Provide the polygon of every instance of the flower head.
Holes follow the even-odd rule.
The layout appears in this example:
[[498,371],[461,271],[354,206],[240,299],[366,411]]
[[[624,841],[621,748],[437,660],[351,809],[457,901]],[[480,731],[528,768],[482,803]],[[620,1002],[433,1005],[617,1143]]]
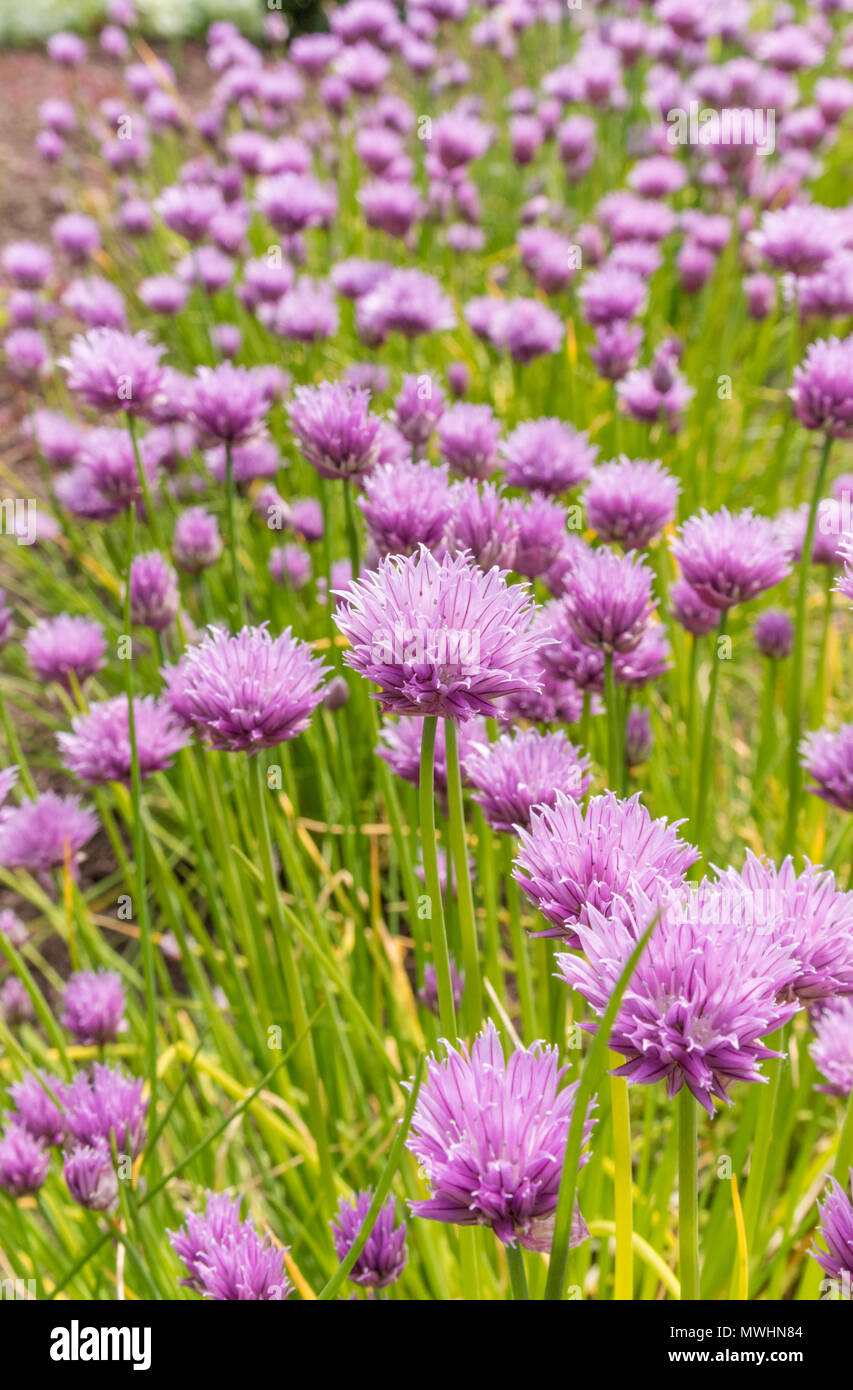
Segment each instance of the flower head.
[[114,1167],[109,1146],[102,1141],[94,1145],[77,1144],[66,1153],[63,1162],[63,1174],[71,1196],[78,1204],[89,1210],[104,1211],[112,1209],[118,1200],[118,1176]]
[[821,431],[833,438],[850,438],[853,434],[853,335],[840,340],[836,337],[816,340],[809,345],[804,362],[795,369],[790,394],[798,420],[807,428]]
[[70,678],[72,674],[80,684],[103,667],[106,644],[101,624],[88,618],[62,613],[55,618],[42,620],[30,627],[23,641],[30,666],[37,679],[44,682],[55,681],[70,690]]
[[560,792],[579,800],[584,796],[591,782],[588,757],[570,742],[561,730],[543,733],[532,728],[513,734],[502,734],[495,742],[477,743],[465,756],[465,772],[475,789],[474,800],[481,806],[486,820],[492,829],[512,835],[518,826],[529,827],[533,808],[554,805]]
[[493,472],[497,462],[497,453],[500,435],[500,426],[488,404],[462,403],[453,404],[443,415],[438,426],[438,445],[441,456],[456,476],[485,479]]
[[[665,906],[627,986],[609,1037],[609,1046],[627,1059],[617,1072],[632,1081],[650,1083],[665,1079],[670,1099],[685,1085],[711,1114],[714,1096],[729,1103],[728,1088],[733,1081],[763,1081],[758,1062],[777,1055],[760,1040],[793,1016],[798,1004],[779,1002],[780,985],[789,971],[790,954],[786,946],[770,942],[760,933],[732,927],[725,922],[710,926]],[[637,898],[635,911],[604,915],[591,905],[585,922],[578,922],[577,937],[583,955],[559,955],[556,960],[564,980],[586,998],[601,1018],[626,963],[655,910],[650,900]]]
[[635,556],[620,556],[606,548],[579,547],[565,581],[565,589],[562,601],[569,621],[579,639],[589,646],[609,653],[630,651],[639,644],[654,606],[652,595],[652,574],[642,559]]
[[0,863],[10,868],[23,867],[43,878],[51,870],[63,866],[67,855],[71,874],[75,873],[84,846],[94,835],[98,827],[97,817],[91,809],[83,807],[76,796],[63,796],[48,790],[31,800],[25,801],[7,814],[0,824]]
[[687,870],[699,858],[698,851],[677,834],[678,822],[670,825],[665,818],[653,819],[637,794],[623,801],[610,792],[590,799],[585,809],[563,792],[556,793],[553,805],[532,812],[529,829],[521,830],[514,875],[524,892],[553,926],[542,935],[566,937],[570,945],[577,947],[579,926],[589,921],[593,910],[605,918],[622,913],[639,894],[656,901],[683,884]]
[[164,350],[162,346],[151,343],[146,333],[130,334],[115,328],[97,327],[82,335],[77,335],[71,340],[68,357],[59,362],[67,371],[68,389],[78,393],[87,404],[101,412],[124,411],[133,415],[145,414],[152,405],[161,387],[164,370],[159,360]]
[[201,506],[187,508],[181,513],[176,522],[172,544],[173,557],[178,568],[185,573],[197,574],[216,563],[221,553],[223,544],[216,518]]
[[[440,1012],[436,967],[431,961],[424,964],[423,983],[418,992],[418,1001],[438,1017]],[[459,1010],[463,1001],[465,982],[465,972],[458,970],[454,960],[451,956],[449,960],[452,993],[455,1012]],[[445,889],[446,887],[446,861],[445,863]]]
[[519,537],[518,520],[509,500],[500,488],[489,482],[479,483],[475,478],[468,478],[453,485],[451,492],[453,510],[445,536],[446,545],[451,555],[458,555],[466,550],[481,569],[488,570],[495,566],[506,570],[513,569]]
[[[831,1178],[822,1203],[818,1203],[818,1211],[822,1224],[817,1228],[827,1248],[813,1247],[809,1252],[829,1278],[839,1283],[847,1298],[851,1297],[850,1290],[853,1277],[853,1202],[836,1178]],[[851,1191],[853,1191],[853,1170],[850,1174]]]
[[[59,732],[57,739],[64,765],[87,786],[97,786],[116,781],[129,786],[131,779],[131,751],[127,695],[121,695],[92,704],[87,711],[73,717],[71,732]],[[140,774],[142,780],[171,766],[174,754],[188,743],[188,733],[177,722],[169,703],[149,695],[135,697],[133,702],[134,726]]]
[[103,970],[94,972],[79,971],[73,974],[66,985],[62,1023],[74,1036],[83,1045],[101,1045],[115,1040],[124,1027],[125,995],[120,975],[116,972]]
[[177,577],[173,568],[159,551],[154,550],[133,557],[130,568],[130,603],[131,621],[136,625],[148,627],[157,632],[163,631],[170,626],[178,611],[180,600]]
[[526,586],[507,584],[504,572],[494,569],[484,574],[463,555],[438,561],[423,546],[414,557],[389,557],[343,592],[334,620],[351,645],[344,662],[380,687],[379,700],[386,712],[421,716],[440,715],[461,721],[493,711],[495,701],[530,683],[524,672],[526,659],[547,639],[531,630],[532,602]]
[[198,368],[193,382],[190,406],[190,417],[205,442],[231,444],[240,443],[259,433],[268,407],[268,402],[260,378],[250,370],[225,362],[214,368],[202,366]]
[[[407,1144],[424,1169],[432,1194],[428,1199],[411,1203],[415,1216],[466,1226],[489,1225],[504,1244],[542,1251],[549,1250],[566,1145],[578,1084],[558,1089],[565,1069],[559,1067],[557,1050],[535,1042],[529,1049],[517,1048],[506,1061],[495,1026],[490,1022],[469,1050],[449,1048],[445,1058],[429,1057],[427,1079],[419,1094]],[[577,1210],[572,1228],[572,1245],[579,1243],[588,1233]],[[593,1124],[590,1113],[584,1119],[584,1142],[588,1144]]]
[[28,1195],[40,1189],[46,1177],[50,1156],[48,1151],[40,1141],[34,1138],[23,1128],[13,1125],[0,1139],[0,1186],[14,1197]]
[[551,496],[557,496],[575,487],[587,478],[598,454],[597,446],[590,444],[585,432],[577,431],[570,425],[559,419],[544,417],[523,422],[514,429],[501,447],[508,484]]
[[15,1107],[15,1112],[7,1112],[5,1118],[12,1123],[27,1130],[33,1138],[40,1140],[50,1146],[62,1145],[66,1135],[66,1126],[62,1111],[65,1100],[66,1087],[58,1078],[42,1073],[28,1073],[18,1082],[12,1083],[9,1088],[9,1096]]
[[168,1233],[171,1244],[187,1270],[188,1277],[181,1282],[208,1298],[219,1301],[277,1301],[286,1299],[291,1290],[284,1268],[284,1250],[274,1245],[269,1237],[260,1238],[252,1218],[240,1219],[241,1198],[208,1193],[205,1214],[201,1216],[187,1211],[184,1225],[177,1231]]
[[787,613],[779,609],[768,609],[759,615],[754,626],[754,636],[756,647],[761,655],[771,660],[780,660],[790,655],[793,646],[794,634],[793,624]]
[[311,715],[322,698],[321,682],[326,669],[305,644],[293,636],[289,628],[273,639],[266,627],[244,627],[236,636],[213,627],[199,644],[188,647],[179,664],[164,669],[168,698],[177,715],[209,745],[223,750],[253,753],[296,737],[307,728]]
[[446,467],[435,467],[427,462],[407,461],[378,467],[365,479],[363,496],[357,500],[366,521],[368,534],[379,556],[412,554],[421,543],[434,552],[439,547],[454,509],[454,501],[448,480]]
[[756,515],[750,508],[734,514],[724,507],[713,514],[703,510],[685,521],[671,543],[672,552],[680,565],[685,579],[706,604],[721,611],[751,599],[774,586],[787,576],[791,568],[788,549],[772,520]]
[[[384,1288],[396,1281],[402,1273],[407,1261],[405,1222],[396,1226],[395,1200],[391,1195],[382,1206],[365,1244],[349,1274],[350,1280],[363,1287]],[[368,1189],[357,1193],[351,1201],[341,1196],[336,1216],[331,1223],[336,1253],[339,1261],[345,1259],[358,1236],[373,1199],[373,1191]]]
[[69,1132],[80,1143],[92,1146],[105,1143],[109,1146],[114,1135],[118,1152],[137,1158],[145,1144],[148,1101],[142,1098],[143,1082],[124,1073],[120,1066],[113,1067],[95,1062],[91,1073],[79,1072],[67,1089],[65,1113]]
[[808,1050],[826,1081],[816,1088],[829,1094],[844,1098],[853,1093],[853,997],[847,996],[842,998],[830,1000],[817,1014],[814,1021],[815,1039]]
[[843,724],[837,731],[822,729],[806,735],[800,744],[801,760],[814,784],[808,790],[840,810],[853,811],[853,723]]
[[660,461],[632,460],[622,455],[620,460],[602,465],[594,471],[583,495],[587,521],[602,541],[620,543],[625,551],[644,549],[674,519],[679,489],[678,481],[662,467]]
[[316,387],[297,387],[288,409],[290,424],[303,455],[322,477],[334,479],[359,477],[369,473],[379,459],[381,418],[369,410],[370,392],[352,388],[341,382],[322,382]]

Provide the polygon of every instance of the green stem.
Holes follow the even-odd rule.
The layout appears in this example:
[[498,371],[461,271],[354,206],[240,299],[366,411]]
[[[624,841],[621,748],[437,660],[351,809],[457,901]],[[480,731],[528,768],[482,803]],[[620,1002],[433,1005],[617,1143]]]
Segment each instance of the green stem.
[[434,783],[434,757],[437,717],[428,715],[423,721],[419,782],[419,806],[425,885],[429,902],[432,951],[436,974],[440,1024],[443,1035],[448,1042],[455,1044],[457,1033],[443,903],[439,878],[435,828]]
[[529,1046],[537,1036],[536,1013],[531,982],[531,975],[527,944],[522,923],[518,885],[512,874],[515,843],[509,836],[504,836],[504,876],[512,947],[516,970],[516,987],[521,1013],[522,1040]]
[[465,978],[465,1014],[467,1031],[472,1038],[482,1023],[483,1007],[478,944],[465,832],[464,810],[456,728],[451,719],[444,718],[450,839],[455,876]]
[[139,925],[145,983],[147,1032],[146,1043],[147,1065],[150,1093],[150,1113],[155,1122],[157,1095],[156,979],[149,907],[146,891],[145,829],[143,819],[141,779],[135,724],[133,654],[130,607],[131,572],[135,542],[135,507],[132,503],[128,508],[127,551],[127,574],[125,588],[123,621],[125,633],[130,640],[130,649],[125,664],[125,682],[128,710],[128,728],[131,756],[131,785],[132,825]]
[[353,495],[354,485],[350,480],[343,483],[347,538],[353,581],[357,580],[360,569],[358,534]]
[[260,758],[254,754],[249,760],[252,789],[258,816],[258,838],[266,901],[281,965],[294,1033],[305,1037],[296,1056],[308,1093],[311,1128],[317,1147],[325,1199],[331,1204],[334,1200],[334,1178],[329,1150],[326,1120],[317,1075],[316,1058],[289,929],[282,909],[266,806],[267,792]]
[[243,591],[242,580],[237,551],[237,533],[235,487],[233,468],[232,448],[230,443],[225,443],[226,479],[226,492],[229,523],[229,542],[234,590],[239,620],[241,625],[246,621],[245,597]]
[[678,1191],[679,1269],[682,1300],[697,1300],[700,1295],[697,1165],[697,1104],[686,1083],[679,1092],[679,1180]]
[[614,661],[613,654],[609,652],[605,656],[604,670],[605,684],[605,696],[607,727],[607,761],[608,783],[611,790],[618,795],[622,782],[623,759],[622,754],[622,733],[620,725],[614,673]]
[[505,1247],[513,1300],[528,1301],[529,1295],[523,1253],[521,1246],[517,1244]]
[[[611,1108],[613,1132],[614,1186],[614,1209],[616,1240],[614,1276],[614,1298],[630,1302],[633,1296],[633,1183],[628,1085],[626,1078],[610,1075]],[[619,1054],[610,1053],[610,1067],[619,1067],[624,1060]]]
[[144,503],[148,525],[157,550],[163,551],[163,543],[159,528],[159,524],[152,498],[147,475],[140,454],[134,417],[129,412],[126,416],[128,429],[132,444],[138,480]]
[[[716,643],[712,652],[712,662],[708,697],[704,719],[695,820],[695,842],[701,848],[703,843],[712,759],[714,724],[714,710],[718,684],[720,660],[718,647]],[[721,615],[717,633],[718,640],[725,635],[728,614],[725,609]]]
[[795,849],[803,779],[799,756],[799,747],[801,734],[803,698],[802,692],[806,635],[806,615],[809,573],[818,507],[824,488],[832,444],[832,437],[828,435],[824,440],[814,484],[805,535],[798,567],[798,578],[795,634],[791,670],[788,743],[788,808],[784,838],[784,851],[792,854]]

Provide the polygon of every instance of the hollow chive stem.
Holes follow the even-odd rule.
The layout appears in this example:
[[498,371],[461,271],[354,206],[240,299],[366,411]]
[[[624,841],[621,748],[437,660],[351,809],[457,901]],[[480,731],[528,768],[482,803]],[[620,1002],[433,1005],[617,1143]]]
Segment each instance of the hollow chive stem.
[[225,443],[225,456],[226,492],[229,527],[229,544],[232,574],[238,618],[241,625],[246,621],[245,599],[237,549],[237,534],[235,484],[231,443]]
[[682,1300],[697,1300],[700,1295],[697,1164],[697,1102],[688,1087],[683,1085],[679,1094],[678,1123],[679,1127],[678,1148],[679,1273]]
[[440,1025],[443,1036],[450,1042],[456,1042],[456,1023],[443,903],[439,877],[435,827],[434,784],[434,759],[437,717],[428,715],[423,721],[419,782],[419,810],[425,885],[429,903],[432,952],[436,973]]
[[[712,761],[714,726],[714,711],[718,686],[720,661],[719,652],[715,646],[712,656],[712,663],[708,696],[704,719],[695,818],[695,842],[702,847],[707,816],[708,795]],[[717,640],[725,636],[728,614],[725,609],[721,615],[717,631]]]
[[506,1254],[513,1300],[528,1300],[529,1296],[523,1253],[521,1246],[517,1244],[513,1246],[506,1246]]
[[818,507],[823,493],[833,440],[828,434],[824,440],[811,498],[808,519],[798,567],[795,631],[791,667],[788,742],[788,805],[784,837],[784,849],[786,853],[794,853],[802,792],[803,776],[799,758],[799,747],[802,728],[804,659],[806,635],[806,614],[809,576]]
[[451,719],[444,719],[450,840],[456,887],[465,975],[464,1009],[467,1031],[472,1038],[481,1024],[483,1010],[479,955],[473,899],[465,832],[464,809],[456,727]]

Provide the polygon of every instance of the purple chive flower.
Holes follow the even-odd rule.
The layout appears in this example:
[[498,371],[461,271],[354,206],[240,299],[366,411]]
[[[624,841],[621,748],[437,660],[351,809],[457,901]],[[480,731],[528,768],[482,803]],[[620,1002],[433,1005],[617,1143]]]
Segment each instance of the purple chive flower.
[[684,629],[695,637],[700,637],[715,631],[719,625],[719,610],[705,603],[693,587],[681,578],[673,584],[670,590],[671,615]]
[[133,557],[130,569],[130,600],[131,620],[134,625],[148,627],[157,632],[163,631],[170,626],[178,611],[180,600],[177,577],[173,568],[157,550]]
[[84,432],[79,423],[61,412],[40,409],[33,412],[31,433],[39,451],[46,461],[58,468],[71,466],[78,460],[84,437]]
[[[28,939],[28,931],[24,923],[12,909],[0,909],[0,931],[12,945],[19,949]],[[0,806],[5,799],[2,786],[3,775],[0,773]],[[7,769],[6,771],[14,770],[17,774],[17,769]]]
[[522,365],[527,365],[538,357],[559,351],[564,340],[565,330],[563,321],[557,313],[536,299],[523,298],[504,301],[497,327],[497,344],[508,351],[513,360]]
[[423,204],[420,193],[414,185],[395,179],[380,178],[372,180],[360,190],[359,199],[367,225],[380,230],[391,236],[404,239],[423,213]]
[[289,523],[296,534],[309,544],[314,543],[322,539],[324,532],[324,519],[322,510],[316,498],[295,499],[290,506],[289,513]]
[[634,707],[629,710],[625,729],[625,763],[628,768],[635,768],[648,761],[654,745],[649,709],[641,707]]
[[704,509],[684,522],[671,542],[671,551],[680,565],[684,578],[705,603],[722,611],[753,598],[781,582],[791,570],[788,550],[773,520],[756,515],[750,508],[734,514],[724,507],[713,514]]
[[638,644],[628,652],[614,654],[614,675],[616,684],[625,685],[632,689],[639,689],[659,679],[670,666],[671,650],[663,625],[659,622],[652,621],[645,629]]
[[747,298],[749,316],[758,321],[762,321],[768,317],[776,304],[777,294],[777,284],[771,276],[759,273],[744,277],[743,288]]
[[162,346],[151,343],[146,333],[129,334],[114,328],[93,328],[86,334],[73,336],[69,349],[69,356],[60,360],[60,365],[66,370],[69,389],[77,393],[93,409],[104,412],[124,411],[134,415],[146,414],[160,391],[164,371],[159,360],[163,351]]
[[488,482],[480,484],[476,479],[470,478],[453,485],[451,492],[453,509],[445,537],[445,543],[450,554],[454,556],[466,551],[482,570],[488,570],[495,566],[508,570],[513,568],[519,536],[518,522],[509,500],[498,487]]
[[109,1147],[114,1134],[119,1154],[126,1154],[135,1159],[142,1152],[146,1138],[146,1118],[148,1102],[142,1098],[143,1082],[124,1073],[121,1068],[95,1063],[90,1073],[79,1072],[65,1092],[65,1113],[69,1133],[81,1144],[94,1146],[104,1142]]
[[189,288],[174,276],[162,274],[146,278],[137,287],[137,296],[144,305],[155,314],[175,315],[183,309],[189,297]]
[[500,434],[500,425],[488,404],[456,403],[446,410],[439,421],[437,434],[439,450],[442,458],[456,476],[484,479],[490,476],[496,467]]
[[445,171],[457,170],[483,156],[490,143],[492,133],[489,127],[475,117],[467,115],[461,111],[451,111],[433,121],[429,151],[434,152]]
[[550,571],[560,560],[566,545],[567,516],[565,507],[536,492],[528,499],[514,499],[508,505],[511,519],[517,527],[517,534],[513,566],[517,573],[528,579],[543,577],[546,581]]
[[268,402],[259,379],[252,371],[226,362],[215,368],[199,367],[192,384],[190,418],[205,443],[237,444],[248,440],[259,433],[268,407]]
[[[127,695],[121,695],[92,704],[86,712],[76,715],[72,720],[71,732],[59,732],[57,740],[64,766],[87,786],[98,786],[114,781],[129,786],[131,778],[131,754]],[[154,773],[170,767],[175,754],[188,743],[188,734],[177,723],[169,705],[151,695],[134,697],[133,707],[135,733],[141,778],[145,780]]]
[[[817,1228],[827,1248],[813,1247],[809,1252],[824,1272],[841,1289],[844,1299],[852,1299],[851,1284],[853,1280],[853,1203],[845,1190],[835,1178],[831,1178],[825,1193],[823,1203],[818,1202],[818,1212],[822,1224]],[[848,1177],[853,1192],[853,1169]]]
[[20,241],[11,243],[4,247],[0,256],[0,263],[8,277],[19,287],[33,289],[41,288],[52,276],[54,267],[51,253],[46,247],[31,241]]
[[[779,1001],[779,983],[790,968],[790,953],[757,932],[734,929],[727,923],[709,926],[665,908],[633,973],[609,1037],[610,1047],[627,1059],[615,1073],[635,1082],[650,1084],[665,1079],[670,1099],[686,1085],[697,1100],[713,1115],[713,1096],[731,1104],[727,1089],[733,1081],[763,1081],[759,1061],[780,1055],[765,1046],[761,1039],[788,1020],[799,1005]],[[582,995],[601,1018],[627,960],[656,909],[647,898],[635,911],[606,916],[590,906],[587,921],[577,924],[577,938],[584,955],[558,954],[557,962],[562,978]]]
[[[273,332],[290,341],[305,343],[314,343],[333,337],[338,329],[339,315],[331,288],[326,282],[302,276],[293,287],[272,309],[269,320],[269,326]],[[265,321],[262,308],[258,315]]]
[[814,785],[809,787],[810,791],[838,809],[849,811],[853,810],[853,723],[844,724],[835,732],[823,729],[806,735],[800,744],[801,761]]
[[66,1087],[60,1080],[45,1073],[28,1073],[21,1080],[9,1086],[9,1096],[15,1107],[15,1111],[6,1113],[5,1118],[14,1125],[23,1128],[35,1139],[42,1141],[49,1146],[57,1146],[63,1143],[66,1135],[66,1126],[61,1108],[65,1103]]
[[94,1145],[77,1145],[65,1154],[63,1162],[63,1174],[72,1199],[85,1208],[94,1211],[109,1211],[117,1204],[119,1179],[114,1167],[110,1150],[106,1143],[101,1142]]
[[645,282],[631,271],[609,266],[605,266],[586,277],[579,291],[579,297],[583,306],[584,316],[593,327],[607,327],[618,321],[627,321],[637,316],[644,309],[647,293]]
[[841,340],[836,337],[817,340],[809,345],[804,362],[795,369],[790,394],[798,420],[807,428],[821,431],[833,438],[853,438],[853,335]]
[[69,690],[72,673],[81,684],[90,676],[103,667],[106,645],[101,624],[89,619],[61,614],[55,618],[42,620],[31,627],[25,636],[24,645],[30,666],[35,676],[43,682],[56,681]]
[[636,365],[643,336],[642,328],[637,325],[631,325],[623,321],[616,321],[609,326],[597,328],[595,346],[589,349],[589,354],[603,378],[613,381],[621,381]]
[[[439,1012],[439,1004],[436,967],[430,962],[424,964],[423,983],[417,993],[418,999],[422,1006],[438,1016]],[[464,994],[465,978],[465,971],[458,971],[454,958],[450,957],[450,967],[451,985],[455,1012],[460,1010]]]
[[810,1046],[809,1051],[818,1069],[827,1080],[815,1089],[844,1099],[853,1092],[853,997],[847,996],[842,998],[829,1000],[814,1019],[815,1040]]
[[101,237],[97,222],[93,218],[78,212],[71,212],[62,215],[54,222],[51,229],[54,241],[75,263],[82,263],[101,247]]
[[260,1238],[252,1218],[240,1219],[241,1196],[230,1199],[226,1194],[208,1194],[204,1216],[187,1211],[184,1225],[177,1231],[168,1231],[169,1240],[189,1275],[180,1282],[206,1297],[218,1301],[277,1301],[286,1299],[291,1291],[284,1267],[284,1250],[273,1245],[269,1237]]
[[174,562],[183,573],[198,574],[216,563],[222,551],[223,545],[216,518],[202,507],[196,506],[183,511],[176,521],[172,544]]
[[19,380],[26,381],[43,373],[48,366],[49,353],[46,341],[39,330],[23,327],[11,331],[3,341],[3,348],[9,370]]
[[33,1021],[35,1014],[33,1003],[26,989],[20,979],[16,976],[9,976],[0,987],[0,1012],[10,1027]]
[[758,231],[751,233],[750,239],[758,248],[770,266],[775,269],[803,276],[811,275],[821,270],[840,245],[840,234],[834,211],[819,205],[801,205],[793,203],[786,207],[765,213]]
[[154,205],[165,225],[191,243],[196,244],[205,237],[215,216],[223,210],[223,201],[221,191],[213,185],[191,184],[165,187]]
[[402,389],[394,401],[393,421],[403,436],[415,448],[421,448],[428,442],[444,410],[445,405],[443,392],[431,375],[404,375]]
[[127,1026],[125,1019],[125,993],[120,974],[102,970],[94,972],[81,971],[71,975],[66,986],[64,998],[64,1011],[61,1021],[79,1043],[89,1046],[113,1042]]
[[284,172],[258,181],[255,192],[256,206],[263,216],[280,232],[288,236],[326,224],[334,217],[336,202],[334,190],[322,184],[309,173]]
[[98,828],[97,818],[92,810],[81,805],[79,798],[73,795],[64,797],[48,790],[8,812],[0,823],[0,863],[9,868],[25,868],[45,880],[51,870],[61,867],[67,858],[72,875],[76,874],[76,867],[82,857],[83,846],[93,837]]
[[334,287],[339,294],[351,300],[358,300],[375,288],[389,274],[389,266],[383,262],[361,259],[353,257],[337,263],[332,269],[330,278]]
[[235,636],[213,627],[199,644],[187,648],[179,664],[163,669],[168,697],[177,715],[208,745],[222,750],[253,753],[294,738],[307,729],[312,713],[322,699],[321,681],[328,668],[315,658],[307,645],[294,637],[289,628],[275,638],[263,627],[245,627]]
[[[95,274],[71,281],[61,297],[61,306],[90,329],[109,329],[125,333],[127,329],[127,314],[123,295],[112,283]],[[126,395],[130,388],[122,382],[122,389]]]
[[741,871],[730,869],[718,873],[719,882],[730,900],[743,896],[767,938],[790,945],[793,952],[792,966],[783,986],[786,997],[795,997],[809,1006],[826,999],[853,993],[853,900],[838,887],[832,872],[808,864],[798,876],[789,855],[780,867],[747,851],[745,866]]
[[366,521],[368,535],[380,558],[390,555],[411,555],[422,544],[434,551],[440,545],[454,508],[454,501],[448,481],[446,467],[435,467],[428,463],[405,462],[378,466],[365,478],[363,495],[357,501]]
[[370,392],[351,388],[340,382],[323,382],[315,387],[297,387],[287,409],[291,428],[303,455],[322,477],[333,479],[357,478],[369,473],[379,459],[381,418],[369,410]]
[[561,420],[546,417],[523,422],[508,436],[501,449],[508,484],[539,492],[547,496],[557,496],[575,487],[587,478],[595,462],[598,448],[589,442],[587,435]]
[[[819,500],[810,560],[815,564],[837,566],[843,558],[843,548],[851,538],[840,533],[839,524],[839,507],[833,498]],[[809,515],[809,504],[805,503],[796,508],[785,509],[777,516],[777,527],[786,544],[791,560],[796,564],[802,555]]]
[[682,885],[688,868],[700,857],[697,850],[678,836],[679,822],[669,824],[665,818],[653,820],[637,794],[623,802],[611,792],[590,799],[584,811],[574,799],[558,791],[552,806],[533,812],[529,829],[521,831],[514,875],[524,892],[553,926],[541,935],[565,938],[573,950],[578,944],[577,926],[589,922],[592,908],[607,917],[621,914],[639,892],[657,901]]
[[675,517],[679,486],[677,481],[658,461],[632,460],[622,455],[619,460],[602,465],[595,470],[583,494],[587,523],[603,541],[617,542],[627,551],[644,549]]
[[605,653],[628,652],[639,644],[655,604],[652,595],[652,574],[642,559],[634,555],[619,556],[607,548],[578,547],[565,582],[563,602],[568,619],[580,641]]
[[87,52],[85,42],[77,34],[65,31],[52,35],[47,42],[47,52],[49,57],[60,66],[70,68],[78,66],[86,61]]
[[762,656],[775,661],[781,660],[789,656],[793,648],[794,626],[788,615],[783,610],[771,609],[760,614],[755,623],[754,636],[756,648]]
[[[405,1221],[397,1227],[395,1201],[392,1194],[382,1206],[368,1238],[348,1276],[351,1281],[362,1287],[386,1288],[401,1276],[407,1261]],[[340,1198],[337,1214],[331,1223],[336,1254],[339,1261],[344,1260],[358,1236],[373,1199],[373,1191],[368,1189],[357,1193],[354,1199]]]
[[16,1198],[34,1193],[43,1186],[48,1169],[50,1156],[48,1150],[25,1130],[13,1125],[0,1139],[0,1187]]
[[585,794],[591,782],[588,757],[570,743],[562,731],[542,733],[532,728],[511,734],[503,734],[493,743],[478,743],[465,756],[465,773],[475,788],[474,799],[482,808],[486,821],[493,830],[513,834],[518,826],[529,827],[533,808],[554,805],[559,792],[568,795],[579,801]]
[[342,593],[334,621],[351,645],[344,662],[381,688],[376,697],[386,712],[419,716],[438,715],[464,721],[476,714],[491,714],[496,700],[528,685],[524,665],[547,639],[531,628],[533,605],[526,585],[507,585],[504,572],[494,569],[484,574],[463,555],[438,561],[423,546],[413,558],[389,557]]
[[[424,1169],[432,1196],[411,1204],[415,1216],[465,1226],[488,1225],[504,1244],[539,1251],[550,1250],[561,1173],[578,1083],[558,1089],[566,1069],[559,1066],[557,1049],[537,1043],[527,1049],[517,1048],[506,1062],[494,1024],[489,1023],[470,1049],[447,1047],[446,1058],[429,1057],[427,1081],[419,1093],[407,1145]],[[589,1234],[577,1207],[572,1222],[572,1246],[581,1242]],[[584,1121],[584,1145],[592,1137],[592,1103]]]
[[438,281],[431,276],[416,269],[392,269],[377,286],[359,300],[356,312],[356,323],[359,334],[364,341],[375,344],[382,343],[389,333],[397,332],[410,340],[424,334],[452,329],[456,321],[452,303],[445,295]]

